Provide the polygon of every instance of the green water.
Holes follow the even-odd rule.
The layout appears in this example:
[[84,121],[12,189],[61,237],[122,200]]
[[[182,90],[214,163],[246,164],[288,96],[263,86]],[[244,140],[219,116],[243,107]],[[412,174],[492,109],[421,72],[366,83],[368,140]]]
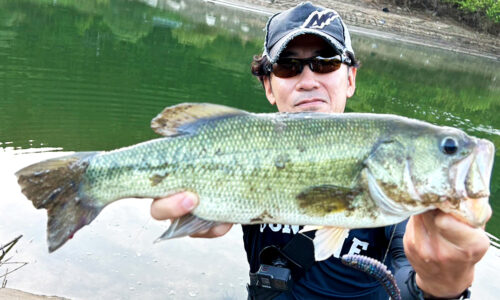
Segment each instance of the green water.
[[[56,1],[14,1],[0,0],[0,142],[3,147],[25,148],[45,146],[77,151],[117,148],[156,137],[149,128],[149,120],[166,106],[186,101],[221,103],[257,112],[273,111],[266,101],[261,87],[248,71],[251,57],[262,50],[262,27],[267,17],[248,13],[225,15],[223,10],[218,17],[196,1],[187,2],[191,6],[177,12],[166,4],[163,9],[154,8],[139,2],[119,1]],[[471,134],[492,140],[500,148],[500,62],[354,35],[353,44],[363,65],[358,74],[356,95],[348,101],[347,111],[392,113],[461,128]],[[492,180],[492,205],[500,210],[500,168],[497,163]],[[487,229],[500,236],[500,218],[494,217]],[[216,19],[214,27],[207,25],[207,15]]]
[[[0,0],[0,150],[20,151],[25,149],[49,147],[67,151],[110,150],[157,137],[149,128],[149,121],[166,106],[182,102],[210,102],[228,105],[256,112],[272,112],[274,108],[269,106],[259,83],[249,72],[250,57],[262,51],[263,27],[268,16],[206,4],[202,1],[148,1],[149,5],[141,2],[111,0],[71,1]],[[392,113],[460,128],[473,135],[489,139],[500,149],[500,61],[358,35],[353,35],[353,46],[363,65],[358,73],[356,95],[348,101],[347,111]],[[491,185],[492,195],[490,199],[495,212],[500,210],[500,156],[497,150]],[[486,230],[500,237],[500,215],[495,213]]]

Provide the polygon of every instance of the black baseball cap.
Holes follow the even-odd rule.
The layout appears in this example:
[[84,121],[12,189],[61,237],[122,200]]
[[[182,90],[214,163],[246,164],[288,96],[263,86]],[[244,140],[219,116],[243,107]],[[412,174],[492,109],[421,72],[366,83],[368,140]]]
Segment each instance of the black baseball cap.
[[321,37],[326,41],[346,59],[348,51],[354,57],[354,52],[352,48],[350,35],[347,28],[338,13],[334,10],[315,5],[310,2],[301,3],[295,7],[273,15],[268,21],[266,27],[266,36],[263,55],[267,56],[271,63],[275,63],[289,42],[299,35],[308,34],[313,34]]

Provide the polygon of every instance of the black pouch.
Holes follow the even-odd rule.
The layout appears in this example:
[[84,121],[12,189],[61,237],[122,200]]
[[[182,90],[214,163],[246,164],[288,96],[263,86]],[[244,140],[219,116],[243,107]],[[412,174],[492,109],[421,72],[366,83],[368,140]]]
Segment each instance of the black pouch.
[[247,285],[248,296],[247,300],[268,300],[273,299],[281,294],[282,292],[266,288],[261,287],[254,285]]
[[[314,262],[314,247],[312,241],[315,232],[308,232],[306,233],[300,233],[296,235],[281,249],[273,245],[263,248],[259,254],[260,267],[256,273],[250,273],[250,284],[248,288],[250,298],[251,292],[255,294],[274,295],[279,295],[280,293],[290,291],[295,280],[296,281],[311,267]],[[255,298],[258,299],[272,299],[270,298]],[[266,292],[265,290],[271,291],[277,293]]]
[[275,246],[269,246],[261,250],[259,257],[261,263],[257,272],[250,275],[250,283],[252,286],[256,286],[267,289],[278,291],[289,291],[293,283],[292,276],[292,272],[289,267],[289,263],[287,259],[283,254],[280,249]]

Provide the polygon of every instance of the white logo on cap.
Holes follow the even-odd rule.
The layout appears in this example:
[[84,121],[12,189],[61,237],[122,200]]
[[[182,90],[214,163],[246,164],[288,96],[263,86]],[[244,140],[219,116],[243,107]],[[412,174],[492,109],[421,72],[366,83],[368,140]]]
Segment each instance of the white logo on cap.
[[309,15],[309,16],[304,23],[303,22],[302,28],[314,28],[321,29],[328,25],[334,20],[340,16],[335,12],[331,10],[325,10],[321,12],[315,11]]

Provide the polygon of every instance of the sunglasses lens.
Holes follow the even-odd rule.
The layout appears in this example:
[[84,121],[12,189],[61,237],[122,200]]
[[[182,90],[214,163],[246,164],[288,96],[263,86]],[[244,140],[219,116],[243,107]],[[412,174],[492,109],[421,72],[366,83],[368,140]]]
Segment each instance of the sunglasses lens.
[[341,65],[342,62],[339,60],[327,60],[317,59],[319,60],[312,61],[311,68],[312,66],[312,71],[318,73],[323,73],[321,74],[333,72],[339,69]]
[[337,56],[329,58],[317,57],[305,59],[293,58],[284,58],[279,60],[272,65],[272,72],[278,77],[282,78],[286,78],[293,77],[302,72],[304,65],[309,65],[312,71],[318,73],[329,73],[338,70],[342,64],[342,60],[340,56]]
[[300,61],[290,60],[286,60],[282,61],[278,61],[278,62],[273,64],[272,72],[278,77],[283,78],[287,78],[295,76],[301,72],[302,70],[302,66]]

